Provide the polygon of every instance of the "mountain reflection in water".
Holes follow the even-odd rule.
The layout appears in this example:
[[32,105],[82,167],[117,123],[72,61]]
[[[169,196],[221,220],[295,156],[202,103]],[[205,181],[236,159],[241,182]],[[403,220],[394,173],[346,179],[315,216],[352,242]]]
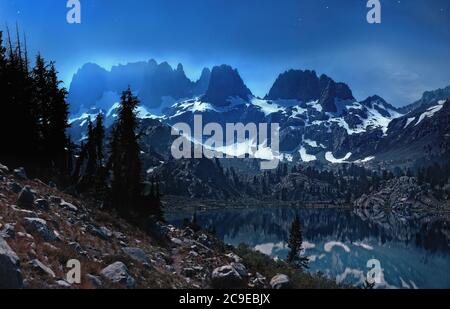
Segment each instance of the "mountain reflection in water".
[[[368,270],[366,264],[371,259],[378,259],[383,270],[384,282],[377,288],[450,288],[450,233],[449,222],[442,217],[426,214],[391,213],[380,211],[336,209],[257,208],[253,209],[229,209],[197,212],[197,222],[204,228],[213,227],[219,237],[229,244],[236,246],[242,243],[247,244],[259,251],[276,258],[284,259],[287,255],[288,249],[286,243],[291,222],[297,213],[302,221],[305,253],[310,259],[310,272],[321,272],[337,281],[358,285],[363,284]],[[182,225],[183,219],[192,217],[192,213],[178,210],[166,215],[168,222],[178,226]]]

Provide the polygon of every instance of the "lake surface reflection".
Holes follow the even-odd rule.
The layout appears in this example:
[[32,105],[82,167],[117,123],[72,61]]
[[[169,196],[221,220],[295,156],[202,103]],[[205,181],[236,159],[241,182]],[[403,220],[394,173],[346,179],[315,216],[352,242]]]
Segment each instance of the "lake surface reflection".
[[[321,272],[337,281],[357,285],[363,284],[368,270],[366,264],[371,259],[380,260],[384,279],[378,288],[450,288],[450,224],[444,217],[424,214],[407,214],[341,209],[257,208],[253,209],[237,209],[213,210],[197,212],[197,221],[203,228],[214,227],[218,237],[234,247],[244,242],[259,251],[276,258],[284,259],[288,253],[287,242],[290,224],[297,213],[302,221],[305,253],[310,259],[310,272]],[[184,218],[192,218],[192,213],[179,210],[166,215],[168,221],[176,226],[181,226]]]

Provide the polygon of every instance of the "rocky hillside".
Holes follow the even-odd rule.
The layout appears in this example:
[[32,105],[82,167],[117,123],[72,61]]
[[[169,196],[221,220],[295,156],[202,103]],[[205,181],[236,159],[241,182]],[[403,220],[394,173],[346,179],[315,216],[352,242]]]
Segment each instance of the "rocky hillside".
[[420,185],[415,177],[405,177],[395,178],[386,182],[378,191],[366,195],[364,195],[355,201],[355,208],[384,209],[389,208],[389,209],[405,211],[425,211],[448,210],[450,206],[450,189],[447,185],[443,198],[439,199],[436,197],[428,184]]
[[[317,278],[293,269],[282,262],[276,262],[265,256],[248,249],[240,249],[241,258],[230,248],[210,235],[187,228],[182,230],[162,223],[154,223],[145,231],[134,226],[112,213],[101,210],[95,203],[84,201],[63,193],[53,186],[48,185],[37,179],[28,179],[24,169],[11,170],[0,164],[0,288],[46,288],[69,289],[124,288],[236,288],[337,287],[334,283],[321,277]],[[81,284],[69,283],[66,276],[69,271],[67,262],[75,259],[81,263]]]

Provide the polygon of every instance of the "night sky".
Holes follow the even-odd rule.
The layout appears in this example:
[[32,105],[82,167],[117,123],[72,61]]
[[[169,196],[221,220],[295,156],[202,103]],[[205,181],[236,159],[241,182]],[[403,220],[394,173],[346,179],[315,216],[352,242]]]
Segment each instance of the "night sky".
[[183,63],[188,76],[193,79],[197,78],[203,67],[225,63],[237,67],[250,89],[257,95],[265,95],[278,74],[289,68],[312,69],[349,84],[359,100],[369,95],[379,94],[396,106],[404,105],[418,99],[423,91],[450,85],[450,0],[382,0],[382,25],[369,25],[366,20],[366,0],[118,0],[80,0],[82,7],[82,22],[79,26],[66,23],[66,0],[0,0],[0,28],[4,30],[6,23],[13,29],[16,21],[27,35],[30,54],[39,51],[48,59],[55,60],[67,87],[74,72],[85,62],[94,62],[108,68],[115,64],[153,58],[159,61],[167,61],[171,64]]

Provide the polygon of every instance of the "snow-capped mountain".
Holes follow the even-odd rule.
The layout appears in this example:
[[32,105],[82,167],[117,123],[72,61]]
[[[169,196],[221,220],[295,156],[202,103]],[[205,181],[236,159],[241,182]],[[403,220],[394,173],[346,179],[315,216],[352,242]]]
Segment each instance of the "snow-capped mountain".
[[[96,69],[89,64],[83,69],[93,72],[94,77],[87,80],[95,80],[103,86],[103,75],[111,75],[105,84],[121,86],[119,82],[112,82],[112,72],[122,72],[117,76],[124,76],[137,86],[135,92],[141,99],[150,97],[147,85],[151,85],[149,89],[165,89],[157,93],[160,98],[158,108],[151,104],[142,104],[138,112],[140,118],[156,120],[169,127],[181,122],[193,125],[195,115],[201,114],[204,124],[214,122],[224,126],[228,123],[276,123],[280,124],[280,153],[274,154],[285,160],[301,162],[307,164],[318,162],[336,164],[353,162],[362,164],[379,161],[388,162],[407,160],[417,160],[423,154],[424,140],[420,144],[416,141],[425,136],[428,140],[445,141],[448,119],[448,107],[442,98],[446,95],[445,89],[425,93],[418,108],[416,103],[409,108],[397,109],[376,94],[360,102],[355,99],[349,86],[341,82],[337,82],[325,75],[318,76],[315,71],[290,70],[279,75],[265,98],[255,97],[245,84],[237,70],[227,65],[217,66],[211,70],[205,69],[199,82],[187,82],[181,64],[175,71],[166,64],[147,63],[143,66],[157,67],[154,72],[171,72],[165,80],[170,86],[152,88],[155,84],[140,81],[132,73],[141,68],[141,73],[150,71],[137,64],[114,68],[109,72]],[[104,113],[107,126],[114,122],[118,105],[118,95],[111,95],[112,90],[106,90],[98,100],[71,121],[70,135],[74,141],[82,140],[89,116],[93,120],[100,109]],[[92,94],[103,87],[93,85],[93,90],[86,97],[91,99],[99,97]],[[400,149],[410,149],[416,149],[398,157]],[[76,91],[70,97],[74,98],[78,95]],[[73,84],[77,87],[77,76]],[[227,148],[216,151],[226,152]],[[168,135],[171,130],[164,130]]]
[[[370,97],[360,103],[355,100],[349,87],[342,83],[337,83],[323,74],[319,79],[314,71],[289,71],[280,75],[268,95],[263,99],[254,97],[238,76],[236,70],[222,66],[212,69],[210,85],[216,85],[225,80],[231,80],[236,81],[226,90],[211,86],[207,91],[208,95],[180,102],[172,106],[164,118],[165,122],[172,125],[181,122],[193,125],[194,115],[202,114],[204,123],[215,122],[225,126],[226,123],[279,123],[281,127],[281,143],[280,147],[281,151],[304,162],[310,162],[318,160],[333,162],[348,161],[353,154],[353,161],[366,159],[357,156],[360,150],[350,148],[360,139],[360,135],[372,134],[381,137],[387,133],[389,124],[393,119],[402,116],[396,109],[381,98],[377,96]],[[211,102],[210,97],[219,97],[222,99]],[[220,89],[220,93],[216,95],[216,89]],[[224,93],[229,97],[224,100]]]
[[113,66],[109,71],[95,64],[89,63],[80,68],[73,78],[70,86],[68,99],[71,115],[78,117],[92,108],[107,110],[116,102],[119,101],[121,92],[129,86],[138,94],[142,105],[146,108],[157,114],[161,114],[164,109],[179,100],[188,98],[205,93],[209,83],[210,73],[209,69],[204,69],[199,80],[194,82],[187,78],[182,65],[180,63],[175,70],[166,62],[157,63],[154,59],[147,62],[141,62],[131,63],[124,65]]

